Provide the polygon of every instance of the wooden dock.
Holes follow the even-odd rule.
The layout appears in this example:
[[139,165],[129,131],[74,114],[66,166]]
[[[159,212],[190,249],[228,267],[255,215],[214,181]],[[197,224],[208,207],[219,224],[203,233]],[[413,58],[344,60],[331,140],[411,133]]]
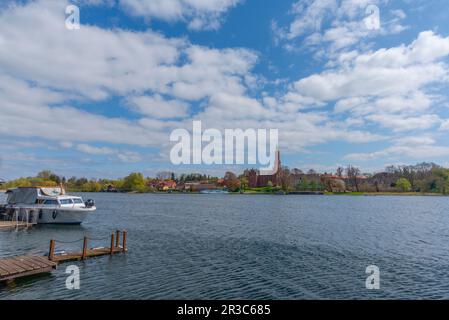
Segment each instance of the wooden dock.
[[4,258],[0,260],[0,281],[5,281],[12,280],[19,277],[23,277],[32,275],[44,273],[48,273],[57,267],[57,263],[49,260],[45,257],[39,256],[17,256],[19,257]]
[[111,241],[109,247],[88,248],[89,237],[84,237],[82,250],[78,252],[66,253],[65,252],[59,253],[55,253],[55,246],[56,240],[50,240],[49,256],[23,256],[0,258],[0,282],[5,281],[10,281],[19,278],[44,273],[48,273],[57,267],[57,265],[65,262],[85,260],[90,258],[107,255],[112,255],[120,253],[126,253],[128,250],[126,246],[127,232],[123,231],[122,243],[120,243],[120,231],[111,234]]
[[35,223],[29,223],[18,221],[20,222],[14,221],[0,221],[0,230],[5,230],[18,228],[22,229],[23,228],[27,228],[35,225]]
[[88,237],[84,237],[83,242],[83,246],[82,251],[70,253],[65,253],[55,254],[55,240],[50,240],[50,245],[48,259],[55,262],[60,263],[72,261],[87,260],[85,259],[106,255],[111,255],[119,253],[123,253],[127,252],[126,242],[127,240],[127,232],[123,230],[123,237],[122,244],[120,244],[120,231],[116,231],[116,234],[112,233],[111,238],[110,246],[106,247],[88,248]]

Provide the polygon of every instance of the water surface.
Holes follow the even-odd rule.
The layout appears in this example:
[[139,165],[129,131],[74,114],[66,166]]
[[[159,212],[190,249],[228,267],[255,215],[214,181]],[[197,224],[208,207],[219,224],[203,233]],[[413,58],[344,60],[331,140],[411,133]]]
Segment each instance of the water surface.
[[[80,239],[85,235],[105,239],[93,241],[92,246],[108,245],[110,233],[117,228],[127,230],[129,252],[125,255],[108,256],[75,263],[81,270],[81,289],[77,291],[66,290],[65,264],[61,266],[50,275],[28,278],[7,286],[0,284],[0,299],[265,299],[364,299],[368,298],[431,299],[449,298],[449,197],[362,197],[241,195],[105,194],[81,194],[85,199],[94,198],[99,209],[80,226],[40,226],[24,231],[0,231],[0,256],[24,254],[46,254],[50,238],[68,242]],[[365,289],[366,267],[375,264],[381,270],[381,290],[373,291]],[[82,242],[58,244],[57,249],[80,250]]]

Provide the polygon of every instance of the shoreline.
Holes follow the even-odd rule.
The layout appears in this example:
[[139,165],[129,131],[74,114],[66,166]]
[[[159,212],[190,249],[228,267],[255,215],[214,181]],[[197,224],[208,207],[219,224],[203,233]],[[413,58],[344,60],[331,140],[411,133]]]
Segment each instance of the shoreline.
[[[369,197],[384,196],[398,197],[396,196],[419,197],[448,197],[449,195],[446,195],[434,193],[404,192],[405,193],[397,192],[348,192],[342,193],[315,191],[306,191],[302,192],[294,191],[286,194],[273,192],[256,192],[251,191],[242,193],[238,192],[234,192],[224,193],[222,194],[235,195],[273,195],[280,196],[278,195],[303,196],[307,195],[320,196],[347,196],[356,197],[365,196]],[[67,190],[68,193],[90,193],[131,194],[171,194],[198,195],[203,193],[197,192],[130,192],[107,192],[103,191],[99,192],[89,192],[74,190]],[[7,190],[0,189],[0,194],[4,194]]]
[[[449,195],[447,195],[432,193],[406,192],[408,193],[392,192],[349,192],[343,193],[321,192],[315,192],[312,191],[308,192],[294,192],[290,193],[262,192],[233,192],[218,194],[221,195],[272,195],[280,196],[278,195],[293,196],[303,196],[307,195],[320,196],[346,196],[357,197],[366,196],[370,197],[381,196],[389,196],[393,197],[402,196],[412,197],[416,196],[423,197],[448,197]],[[122,194],[156,194],[179,195],[204,195],[203,193],[197,192],[92,192],[74,191],[68,190],[67,193],[99,193]]]

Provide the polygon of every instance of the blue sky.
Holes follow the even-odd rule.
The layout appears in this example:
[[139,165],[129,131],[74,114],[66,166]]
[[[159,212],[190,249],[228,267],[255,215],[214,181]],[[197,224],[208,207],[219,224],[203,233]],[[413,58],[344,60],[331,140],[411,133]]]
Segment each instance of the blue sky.
[[[175,166],[170,163],[170,131],[179,128],[191,128],[193,120],[201,120],[205,128],[277,128],[283,163],[291,167],[329,172],[351,163],[368,172],[379,171],[389,164],[413,164],[425,160],[449,166],[449,103],[448,99],[449,61],[448,1],[372,0],[308,0],[304,1],[244,0],[45,0],[27,1],[3,1],[0,10],[0,177],[7,179],[32,175],[46,168],[65,176],[120,177],[136,170],[154,176],[158,171],[199,172],[221,175],[227,170],[241,171],[242,167],[224,166]],[[78,31],[65,29],[65,7],[74,3],[80,8],[81,27]],[[365,19],[373,18],[370,6],[379,9],[379,28],[369,28]]]

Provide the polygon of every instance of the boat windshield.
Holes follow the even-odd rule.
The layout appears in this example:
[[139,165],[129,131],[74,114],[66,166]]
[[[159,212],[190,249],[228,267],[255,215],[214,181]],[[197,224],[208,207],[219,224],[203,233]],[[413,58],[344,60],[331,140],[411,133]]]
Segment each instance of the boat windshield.
[[45,200],[44,200],[43,204],[48,205],[58,205],[58,201],[53,199],[47,199]]
[[73,204],[73,200],[71,199],[61,199],[59,200],[61,205]]
[[83,204],[83,202],[81,198],[73,198],[73,202],[76,204]]

